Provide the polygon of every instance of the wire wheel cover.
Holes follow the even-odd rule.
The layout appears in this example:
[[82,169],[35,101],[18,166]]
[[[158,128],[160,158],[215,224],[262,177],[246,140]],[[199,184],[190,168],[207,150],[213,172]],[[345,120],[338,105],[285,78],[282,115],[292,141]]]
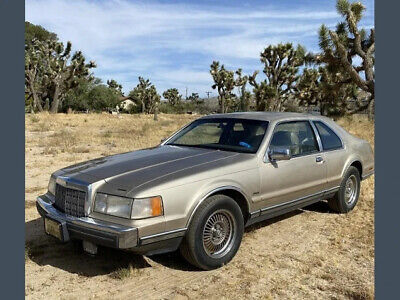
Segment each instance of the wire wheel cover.
[[222,257],[229,252],[233,245],[235,234],[236,236],[236,223],[234,218],[228,210],[222,209],[214,212],[210,216],[206,222],[203,231],[203,246],[206,253],[210,256],[214,258]]
[[351,175],[347,180],[345,186],[345,200],[349,206],[350,205],[356,200],[356,198],[358,190],[357,181],[355,176],[353,175]]

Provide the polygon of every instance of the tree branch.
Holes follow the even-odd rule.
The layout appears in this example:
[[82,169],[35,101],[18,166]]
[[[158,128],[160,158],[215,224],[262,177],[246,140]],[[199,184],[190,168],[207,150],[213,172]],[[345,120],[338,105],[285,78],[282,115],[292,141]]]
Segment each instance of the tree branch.
[[349,61],[348,62],[347,56],[347,52],[345,48],[341,42],[340,43],[339,38],[336,32],[330,31],[329,32],[331,37],[336,47],[336,48],[340,55],[340,60],[341,64],[350,77],[351,77],[356,85],[363,90],[368,92],[370,91],[366,81],[362,79],[358,73]]

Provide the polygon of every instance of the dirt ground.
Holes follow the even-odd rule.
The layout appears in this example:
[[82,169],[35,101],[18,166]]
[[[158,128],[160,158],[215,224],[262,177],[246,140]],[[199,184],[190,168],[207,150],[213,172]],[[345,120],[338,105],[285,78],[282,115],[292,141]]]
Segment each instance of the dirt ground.
[[[92,257],[83,253],[78,243],[61,244],[44,234],[43,223],[35,207],[35,197],[46,191],[50,174],[61,167],[92,158],[156,145],[162,139],[197,116],[160,114],[158,122],[154,122],[151,116],[130,115],[86,114],[52,115],[26,115],[26,190],[25,215],[26,237],[25,264],[25,293],[27,299],[85,299],[89,298],[104,299],[116,298],[121,299],[197,299],[292,298],[370,299],[374,297],[374,176],[363,182],[359,202],[353,211],[343,216],[329,211],[327,204],[323,202],[247,228],[240,248],[236,256],[228,265],[213,271],[200,271],[190,266],[176,253],[147,257],[110,249],[100,248],[98,256]],[[353,134],[368,140],[373,146],[374,138],[374,124],[363,119],[345,118],[337,121]]]

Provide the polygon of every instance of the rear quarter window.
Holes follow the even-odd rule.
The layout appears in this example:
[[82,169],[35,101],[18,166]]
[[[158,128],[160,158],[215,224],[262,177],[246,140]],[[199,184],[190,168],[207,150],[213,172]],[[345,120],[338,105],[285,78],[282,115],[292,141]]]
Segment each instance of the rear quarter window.
[[320,136],[323,148],[323,150],[332,150],[339,149],[343,147],[341,140],[338,136],[330,127],[323,123],[319,121],[314,121],[314,123]]

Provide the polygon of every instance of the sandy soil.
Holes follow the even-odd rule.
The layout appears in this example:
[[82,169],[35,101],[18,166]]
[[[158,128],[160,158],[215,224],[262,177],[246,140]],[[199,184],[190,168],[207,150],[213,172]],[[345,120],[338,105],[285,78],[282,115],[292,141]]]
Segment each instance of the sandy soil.
[[[359,203],[353,211],[346,215],[332,213],[324,202],[255,225],[247,229],[241,246],[235,258],[227,265],[215,271],[200,271],[190,266],[176,253],[146,257],[116,250],[101,248],[97,257],[92,257],[83,253],[78,243],[61,244],[44,234],[43,223],[36,210],[34,201],[37,195],[45,192],[50,174],[61,167],[81,161],[105,155],[157,145],[158,141],[197,116],[175,115],[160,115],[160,121],[154,122],[150,116],[78,115],[54,115],[41,114],[26,116],[26,202],[25,207],[26,243],[26,295],[27,299],[59,298],[64,299],[109,298],[154,299],[222,298],[227,299],[258,298],[270,299],[281,298],[297,298],[370,299],[374,297],[374,177],[363,182]],[[340,124],[356,135],[369,140],[373,145],[374,135],[373,124],[367,121],[352,118],[339,120]]]

